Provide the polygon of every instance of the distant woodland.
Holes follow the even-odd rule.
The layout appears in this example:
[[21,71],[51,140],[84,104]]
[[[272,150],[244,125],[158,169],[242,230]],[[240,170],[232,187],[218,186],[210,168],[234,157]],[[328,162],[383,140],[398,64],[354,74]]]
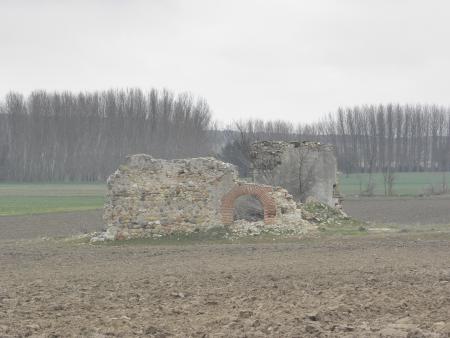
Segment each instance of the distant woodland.
[[168,91],[160,91],[152,90],[146,93],[140,90],[110,90],[110,91],[75,94],[67,92],[59,93],[35,92],[26,97],[16,93],[8,94],[0,106],[0,178],[4,180],[25,181],[94,181],[103,180],[117,168],[127,154],[144,153],[163,158],[174,158],[205,155],[209,150],[208,131],[211,125],[211,116],[209,108],[205,101],[199,100],[194,101],[189,95],[175,95]]
[[443,107],[428,105],[372,105],[349,108],[341,108],[325,117],[319,123],[295,125],[288,121],[268,121],[252,120],[236,122],[224,130],[216,129],[210,108],[205,100],[194,98],[187,94],[176,95],[169,91],[129,89],[82,93],[36,91],[26,97],[17,93],[9,93],[0,103],[0,180],[15,181],[102,181],[118,167],[128,154],[147,153],[155,157],[168,159],[201,156],[215,156],[237,165],[243,175],[248,174],[249,165],[248,146],[254,141],[267,139],[301,141],[318,141],[335,145],[339,169],[345,173],[391,171],[448,171],[450,167],[450,109]]
[[249,165],[248,148],[253,141],[266,139],[300,141],[315,141],[331,144],[335,146],[338,163],[338,169],[346,174],[363,172],[367,173],[388,171],[405,172],[432,171],[448,171],[450,167],[450,109],[442,107],[425,105],[372,105],[342,109],[330,114],[317,123],[296,125],[285,121],[266,122],[262,121],[251,121],[239,122],[235,124],[236,133],[227,143],[222,151],[223,157],[227,160],[236,164],[241,168],[241,172],[245,175]]

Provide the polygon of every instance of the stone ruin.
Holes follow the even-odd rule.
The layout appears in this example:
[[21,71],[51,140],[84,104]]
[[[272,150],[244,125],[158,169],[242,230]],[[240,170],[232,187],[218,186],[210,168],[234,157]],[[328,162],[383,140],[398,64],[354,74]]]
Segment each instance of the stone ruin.
[[[287,191],[293,186],[287,185],[288,190],[277,185],[264,184],[269,168],[275,175],[288,175],[288,165],[296,153],[297,145],[293,143],[260,143],[254,145],[252,153],[254,165],[253,170],[255,182],[250,183],[239,178],[235,166],[210,157],[172,160],[156,159],[144,154],[128,156],[127,162],[107,179],[108,190],[103,218],[107,226],[106,231],[93,238],[94,241],[151,237],[160,237],[165,235],[206,231],[215,227],[223,227],[235,233],[261,232],[268,229],[275,233],[288,233],[301,234],[316,228],[302,218],[301,204]],[[334,165],[330,170],[322,169],[319,173],[327,175],[309,186],[310,191],[317,193],[315,197],[327,203],[333,203],[332,190],[325,185],[335,183],[335,163],[331,157],[315,154],[314,161],[308,160],[308,166],[313,167],[312,163],[317,160],[320,165]],[[264,221],[248,223],[234,220],[235,201],[240,197],[245,195],[255,196],[261,204],[264,212]]]
[[309,199],[313,199],[330,206],[340,208],[342,203],[342,198],[338,191],[337,174],[337,162],[334,153],[334,146],[317,142],[295,142],[273,141],[260,141],[252,144],[250,150],[252,178],[253,182],[285,187],[297,202],[305,202]]
[[233,226],[234,201],[242,195],[254,195],[262,204],[264,211],[264,225],[290,226],[304,223],[301,217],[301,211],[291,195],[284,188],[245,182],[239,179],[235,166],[212,158],[199,158],[172,160],[155,159],[148,155],[140,154],[127,157],[127,163],[123,165],[107,179],[108,190],[104,213],[104,220],[107,225],[107,231],[101,235],[100,239],[121,239],[158,236],[181,232],[186,233],[198,231],[205,231],[215,226]]

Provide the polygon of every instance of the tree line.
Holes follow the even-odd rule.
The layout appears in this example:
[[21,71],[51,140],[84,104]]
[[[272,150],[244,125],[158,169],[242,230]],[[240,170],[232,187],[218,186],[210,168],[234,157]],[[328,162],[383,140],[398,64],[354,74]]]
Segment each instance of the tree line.
[[449,171],[450,159],[450,109],[432,105],[391,105],[366,106],[349,109],[339,109],[336,115],[327,119],[331,122],[324,125],[333,131],[334,135],[330,139],[335,146],[339,155],[339,167],[346,172],[369,172],[390,169],[397,171]]
[[0,105],[0,179],[16,181],[96,181],[103,180],[116,169],[128,154],[137,153],[147,153],[159,158],[179,158],[203,155],[209,151],[209,131],[212,125],[210,109],[205,100],[192,98],[189,94],[175,95],[167,90],[160,91],[153,89],[147,92],[136,89],[83,93],[35,91],[26,97],[18,93],[9,93]]
[[147,153],[155,157],[168,159],[201,156],[214,154],[222,160],[236,164],[242,176],[248,176],[250,167],[249,150],[251,142],[263,140],[316,141],[335,145],[339,169],[345,173],[366,172],[427,171],[450,171],[450,109],[432,105],[401,105],[395,104],[359,106],[351,108],[341,108],[323,118],[320,122],[308,124],[295,124],[289,121],[273,121],[251,120],[237,122],[223,130],[218,130],[213,122],[211,110],[204,99],[196,99],[187,94],[176,95],[170,91],[153,89],[146,92],[139,89],[117,90],[80,93],[36,91],[25,97],[18,93],[9,93],[0,103],[0,180],[21,181],[102,181],[124,161],[126,155],[136,153]]
[[252,142],[269,139],[291,141],[315,141],[331,144],[335,146],[339,170],[345,173],[365,172],[426,171],[450,171],[450,109],[433,105],[389,105],[376,105],[358,106],[351,108],[339,108],[335,114],[329,114],[318,123],[295,125],[287,121],[270,121],[254,120],[242,121],[235,124],[234,130],[222,153],[223,158],[239,166],[242,174],[247,176],[250,165],[249,156],[249,147]]

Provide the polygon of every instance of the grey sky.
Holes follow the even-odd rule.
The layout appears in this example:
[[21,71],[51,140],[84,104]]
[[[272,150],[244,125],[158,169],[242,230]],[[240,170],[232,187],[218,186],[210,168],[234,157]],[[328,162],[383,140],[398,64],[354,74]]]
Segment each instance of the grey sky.
[[27,93],[34,89],[63,90],[88,90],[115,87],[168,88],[177,91],[188,91],[206,98],[213,110],[215,118],[225,122],[243,118],[288,119],[298,122],[313,121],[341,106],[350,106],[358,104],[396,102],[450,104],[449,82],[450,78],[450,0],[359,0],[261,1],[229,0],[93,1],[40,1],[0,0],[0,96],[11,90]]

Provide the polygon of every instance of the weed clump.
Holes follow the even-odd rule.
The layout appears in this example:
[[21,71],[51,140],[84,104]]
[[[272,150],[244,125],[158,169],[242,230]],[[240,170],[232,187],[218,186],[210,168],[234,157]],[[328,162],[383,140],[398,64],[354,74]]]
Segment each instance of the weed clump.
[[307,221],[314,224],[321,225],[360,225],[361,222],[350,217],[346,213],[340,209],[335,208],[331,207],[327,204],[316,201],[308,201],[302,205],[302,217]]

